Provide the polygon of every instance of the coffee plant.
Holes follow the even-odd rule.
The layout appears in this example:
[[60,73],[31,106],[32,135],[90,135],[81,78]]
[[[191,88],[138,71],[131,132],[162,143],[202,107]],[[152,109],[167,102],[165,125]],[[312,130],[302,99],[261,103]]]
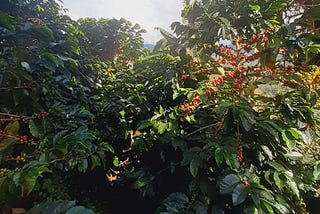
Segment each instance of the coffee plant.
[[[319,5],[310,9],[307,2],[284,0],[267,1],[263,0],[220,1],[206,0],[185,1],[182,13],[183,22],[176,22],[171,25],[173,34],[158,28],[163,36],[152,53],[144,49],[142,35],[145,31],[140,26],[124,19],[101,19],[83,18],[76,21],[65,15],[61,2],[50,0],[4,0],[0,5],[0,207],[9,208],[20,206],[29,209],[28,213],[125,213],[129,211],[150,213],[318,213],[320,176],[320,105],[318,100],[320,91],[320,36],[317,30],[310,27],[310,22],[319,18]],[[292,17],[292,8],[300,9],[297,17]]]

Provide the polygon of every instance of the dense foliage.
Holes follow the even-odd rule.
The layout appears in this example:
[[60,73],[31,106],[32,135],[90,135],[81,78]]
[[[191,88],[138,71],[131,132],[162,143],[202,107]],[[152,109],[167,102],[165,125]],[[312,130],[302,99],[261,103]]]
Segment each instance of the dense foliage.
[[[153,54],[143,49],[142,28],[126,20],[85,18],[75,21],[63,14],[63,8],[55,1],[4,0],[0,7],[0,207],[22,206],[30,209],[29,213],[46,212],[50,210],[60,213],[123,213],[127,210],[160,213],[315,213],[319,202],[320,158],[320,105],[318,100],[320,91],[320,67],[318,58],[320,51],[320,34],[310,29],[309,22],[319,18],[319,6],[307,10],[297,1],[282,0],[268,1],[264,0],[220,1],[208,0],[186,1],[182,14],[183,22],[172,23],[173,35],[160,28],[164,38],[158,42]],[[286,16],[293,6],[302,8],[302,15],[297,19],[290,19]]]

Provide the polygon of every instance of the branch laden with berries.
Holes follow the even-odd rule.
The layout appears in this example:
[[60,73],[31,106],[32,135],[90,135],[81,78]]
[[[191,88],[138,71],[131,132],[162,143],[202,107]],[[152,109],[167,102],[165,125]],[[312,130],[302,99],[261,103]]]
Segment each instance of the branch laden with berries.
[[[311,64],[304,56],[309,54],[305,52],[298,57],[283,36],[283,29],[279,22],[275,23],[265,20],[264,24],[258,23],[253,24],[250,29],[245,28],[229,32],[227,36],[211,33],[204,36],[204,32],[220,27],[220,33],[224,30],[222,24],[229,24],[225,21],[217,22],[217,26],[209,27],[202,30],[192,28],[193,23],[200,27],[216,19],[209,19],[210,13],[212,1],[195,1],[188,4],[184,12],[188,21],[183,24],[174,23],[179,47],[186,45],[183,54],[180,47],[180,58],[187,63],[179,75],[179,86],[174,94],[174,98],[181,103],[168,113],[171,119],[174,114],[181,123],[166,131],[161,139],[176,133],[175,140],[169,141],[175,149],[181,152],[180,166],[189,172],[189,191],[172,193],[163,202],[162,211],[170,211],[173,203],[182,212],[193,211],[200,207],[208,213],[224,212],[249,213],[292,213],[306,213],[306,202],[316,196],[320,178],[318,173],[319,161],[319,118],[319,66]],[[252,11],[263,7],[250,5]],[[218,35],[216,39],[209,38],[211,34]],[[171,120],[160,118],[162,123]],[[233,0],[225,4],[237,4]],[[195,35],[188,38],[188,33]],[[170,41],[170,46],[175,41]],[[264,15],[257,11],[260,16]],[[303,158],[307,156],[312,159]]]

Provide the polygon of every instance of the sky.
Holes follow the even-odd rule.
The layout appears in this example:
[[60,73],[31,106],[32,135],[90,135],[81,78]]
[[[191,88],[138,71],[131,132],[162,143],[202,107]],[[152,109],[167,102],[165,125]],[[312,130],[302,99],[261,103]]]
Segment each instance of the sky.
[[147,30],[147,33],[143,35],[145,43],[155,44],[158,40],[162,38],[160,32],[154,29],[156,27],[160,27],[170,31],[171,22],[177,21],[181,21],[182,0],[63,0],[65,8],[69,10],[67,14],[72,18],[75,19],[86,17],[95,18],[124,18],[130,21],[134,24],[139,23],[142,28]]

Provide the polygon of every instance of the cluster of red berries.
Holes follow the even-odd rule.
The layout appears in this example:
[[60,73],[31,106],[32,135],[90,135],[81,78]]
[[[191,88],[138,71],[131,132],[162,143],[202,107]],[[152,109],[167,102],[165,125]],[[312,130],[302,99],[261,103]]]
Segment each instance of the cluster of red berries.
[[229,64],[233,66],[235,66],[237,63],[237,55],[234,49],[225,47],[226,46],[220,46],[220,48],[218,50],[218,55],[222,57],[222,59],[217,60],[217,63],[221,65],[225,65]]
[[207,87],[206,93],[206,97],[211,97],[213,95],[214,91],[210,86],[208,89]]
[[38,114],[40,117],[45,117],[49,114],[48,113],[43,111]]
[[184,80],[188,79],[189,77],[190,79],[190,75],[189,74],[185,74],[183,75],[182,75],[181,79]]
[[182,114],[184,115],[187,115],[192,114],[197,107],[202,103],[202,100],[199,95],[197,95],[192,98],[191,102],[186,102],[178,107],[182,110]]
[[221,84],[225,81],[225,77],[221,76],[219,76],[217,77],[211,81],[211,85],[214,86],[220,85]]
[[229,72],[225,72],[225,76],[228,78],[234,78],[235,76],[235,72],[231,71],[227,71]]
[[264,32],[258,33],[253,35],[249,40],[251,43],[260,42],[265,42],[269,40],[268,35],[273,31],[272,28],[268,27],[265,30],[264,28]]
[[295,69],[291,66],[285,66],[287,67],[282,66],[277,68],[272,69],[268,68],[254,67],[253,68],[249,67],[248,69],[252,70],[254,71],[253,75],[257,77],[265,77],[276,74],[284,74],[282,73],[288,74],[292,73]]
[[29,146],[33,146],[34,144],[34,142],[32,138],[28,138],[27,136],[21,136],[17,134],[16,137],[17,141],[16,143],[21,145],[23,144],[27,144]]
[[107,69],[107,73],[111,72],[112,66],[108,65]]
[[240,91],[243,87],[243,83],[246,72],[247,69],[243,66],[242,67],[241,65],[237,67],[234,75],[233,89],[236,91]]
[[250,184],[248,180],[244,180],[243,183],[245,187],[248,187]]

